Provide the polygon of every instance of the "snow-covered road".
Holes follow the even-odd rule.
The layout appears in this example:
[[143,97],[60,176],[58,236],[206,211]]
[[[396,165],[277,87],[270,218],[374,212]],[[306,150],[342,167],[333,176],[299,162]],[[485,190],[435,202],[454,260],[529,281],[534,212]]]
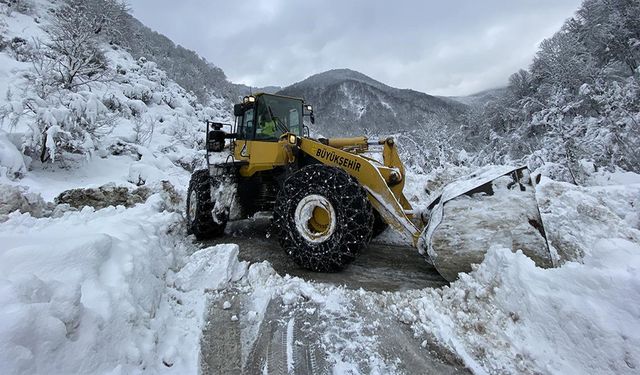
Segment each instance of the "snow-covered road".
[[[449,374],[468,373],[452,352],[433,344],[428,351],[421,347],[422,340],[415,339],[409,326],[383,310],[370,306],[370,292],[394,291],[439,287],[447,284],[413,247],[374,242],[344,271],[337,273],[315,273],[297,267],[287,256],[273,237],[267,237],[269,230],[269,219],[258,219],[231,224],[227,236],[202,244],[209,245],[232,243],[239,245],[239,259],[253,263],[265,261],[280,275],[292,275],[281,281],[295,286],[304,285],[315,290],[320,297],[319,301],[291,294],[290,288],[282,296],[280,288],[272,288],[262,296],[267,300],[263,315],[254,311],[255,288],[240,285],[218,292],[209,293],[207,317],[201,344],[201,369],[203,374],[226,373],[312,374],[349,373],[428,373]],[[336,293],[343,296],[338,304],[326,304],[327,299]]]
[[367,295],[356,291],[339,290],[340,299],[334,299],[335,289],[317,285],[317,298],[331,299],[331,303],[303,298],[292,300],[285,295],[272,295],[259,322],[252,311],[252,294],[240,289],[232,289],[212,294],[209,300],[209,311],[201,342],[201,374],[256,374],[260,373],[277,374],[382,374],[393,373],[416,374],[465,374],[469,371],[451,354],[439,347],[423,348],[408,326],[383,310],[369,306]]

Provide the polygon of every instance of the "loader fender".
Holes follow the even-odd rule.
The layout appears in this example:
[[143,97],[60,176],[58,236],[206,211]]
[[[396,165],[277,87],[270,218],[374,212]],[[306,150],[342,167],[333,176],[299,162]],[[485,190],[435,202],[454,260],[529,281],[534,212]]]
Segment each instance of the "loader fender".
[[405,200],[403,195],[397,196],[383,177],[379,169],[369,160],[359,155],[326,145],[317,141],[305,138],[301,140],[299,147],[304,152],[325,165],[338,167],[357,179],[367,192],[369,200],[374,209],[380,213],[384,221],[406,236],[416,245],[420,231],[407,216],[401,202]]

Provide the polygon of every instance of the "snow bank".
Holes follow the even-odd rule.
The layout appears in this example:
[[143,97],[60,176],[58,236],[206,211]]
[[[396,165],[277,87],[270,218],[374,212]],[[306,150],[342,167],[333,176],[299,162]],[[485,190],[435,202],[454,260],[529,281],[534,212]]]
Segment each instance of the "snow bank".
[[188,258],[185,266],[175,275],[174,282],[175,286],[181,290],[198,290],[211,289],[215,290],[224,288],[231,282],[238,281],[246,274],[248,266],[248,262],[239,262],[238,258],[239,246],[234,244],[222,244],[197,251]]
[[[176,213],[165,212],[184,208],[179,198],[184,195],[192,169],[203,163],[204,119],[229,120],[229,103],[210,103],[215,109],[195,103],[195,97],[173,82],[152,62],[134,59],[123,50],[105,46],[108,63],[118,73],[111,82],[91,84],[50,103],[43,103],[35,115],[25,111],[24,101],[28,96],[25,74],[33,64],[18,61],[8,53],[0,52],[0,106],[8,114],[0,126],[12,134],[0,130],[0,244],[0,373],[198,373],[199,341],[206,303],[205,290],[224,286],[243,275],[246,265],[238,262],[233,246],[205,249],[187,257],[194,249],[180,228],[182,217]],[[63,127],[74,116],[95,124],[99,117],[106,119],[104,132],[82,144],[85,156],[66,153],[54,163],[40,164],[37,144],[42,130],[35,127],[37,116]],[[52,200],[68,189],[94,189],[95,195],[105,195],[104,184],[118,187],[113,190],[144,188],[161,193],[132,208],[108,207],[97,211],[86,207],[78,212],[53,211]],[[20,14],[0,14],[0,21],[6,21],[8,28],[6,35],[47,40],[47,35],[41,28],[50,18],[48,0],[36,0],[37,19]],[[53,145],[60,135],[49,134],[50,150],[54,157]]]
[[[163,203],[157,194],[146,203],[129,209],[109,207],[98,211],[86,208],[79,212],[67,212],[59,219],[45,218],[39,219],[14,211],[0,229],[0,373],[88,373],[156,371],[164,366],[160,358],[180,349],[166,347],[167,340],[179,345],[179,336],[166,334],[169,326],[176,330],[176,325],[167,323],[173,318],[166,297],[166,277],[168,270],[180,262],[186,249],[169,234],[181,218],[179,214],[158,211]],[[180,363],[179,356],[170,363]]]
[[560,374],[597,373],[636,373],[640,367],[640,309],[636,306],[640,298],[640,233],[637,229],[637,204],[640,197],[640,185],[580,188],[546,179],[539,187],[541,207],[551,243],[565,259],[565,265],[554,269],[540,269],[520,252],[514,253],[498,246],[492,248],[474,272],[461,275],[461,279],[440,290],[425,290],[387,295],[393,303],[391,310],[403,321],[411,326],[417,336],[429,342],[443,345],[458,355],[474,373],[556,373]]

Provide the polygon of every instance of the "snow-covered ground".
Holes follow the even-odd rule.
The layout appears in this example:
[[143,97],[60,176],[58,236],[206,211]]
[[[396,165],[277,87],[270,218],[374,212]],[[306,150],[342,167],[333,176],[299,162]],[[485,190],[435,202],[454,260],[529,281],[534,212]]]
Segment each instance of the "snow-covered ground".
[[[25,73],[32,69],[32,63],[18,61],[10,49],[0,51],[0,106],[3,116],[0,130],[0,373],[132,373],[149,372],[197,373],[199,365],[199,341],[206,300],[203,287],[184,288],[183,284],[174,284],[173,275],[183,268],[188,256],[197,250],[185,236],[181,213],[175,210],[183,205],[162,188],[168,181],[183,197],[190,174],[185,168],[192,168],[203,162],[198,142],[202,142],[204,119],[225,120],[229,113],[215,108],[223,105],[213,100],[210,107],[196,105],[193,96],[172,81],[151,62],[134,60],[128,53],[105,46],[105,52],[110,66],[120,73],[111,81],[82,88],[61,103],[38,109],[37,113],[16,117],[22,111],[29,92]],[[37,121],[47,121],[53,129],[74,114],[90,121],[98,114],[113,118],[113,127],[86,156],[69,155],[65,159],[42,163],[21,153],[39,136],[32,125]],[[142,184],[154,193],[145,203],[129,208],[121,206],[95,210],[88,207],[78,210],[49,203],[63,191],[74,188],[95,188],[109,184],[133,189]],[[6,11],[5,4],[0,4],[0,29],[4,41],[17,37],[30,41],[48,38],[41,27],[48,23],[50,0],[35,0],[32,14]],[[23,212],[9,212],[21,207]]]
[[[544,374],[639,373],[640,363],[640,175],[624,172],[593,174],[589,187],[578,187],[544,178],[536,191],[548,237],[563,263],[556,269],[539,269],[526,256],[493,245],[483,263],[448,287],[396,292],[355,291],[277,274],[268,263],[247,264],[238,260],[238,246],[230,244],[201,249],[184,233],[182,207],[162,186],[168,180],[180,196],[184,196],[191,169],[203,160],[198,148],[203,136],[202,119],[229,119],[222,102],[203,108],[150,61],[135,61],[122,50],[109,50],[107,56],[112,65],[119,65],[124,77],[109,84],[96,84],[73,109],[92,112],[87,103],[107,98],[118,106],[117,124],[91,156],[45,165],[22,156],[23,141],[30,136],[28,119],[0,129],[0,185],[18,187],[38,210],[23,206],[23,212],[4,213],[10,189],[0,186],[0,232],[0,373],[98,373],[109,374],[154,373],[196,374],[201,367],[200,338],[207,321],[208,302],[232,290],[241,290],[249,299],[248,309],[234,319],[249,327],[243,342],[254,343],[270,302],[275,300],[288,313],[285,333],[294,330],[301,314],[316,317],[325,327],[318,341],[334,373],[394,373],[403,371],[395,359],[383,354],[382,317],[389,317],[412,330],[417,351],[428,357],[433,346],[447,349],[474,373],[540,373]],[[51,203],[64,189],[98,187],[107,183],[133,188],[143,184],[153,193],[145,203],[130,207],[71,210],[67,207],[44,206],[38,196]],[[444,182],[469,171],[453,168],[429,176],[410,174],[406,195],[417,207],[428,204],[423,187],[436,192]],[[7,100],[6,91],[18,92],[23,70],[30,66],[0,51],[0,104],[18,108],[17,99]],[[17,13],[5,19],[11,36],[43,36],[34,19]],[[287,360],[294,360],[295,343],[287,333]],[[389,231],[382,238],[389,243],[402,240]]]
[[[538,197],[551,244],[565,257],[561,268],[539,269],[526,256],[497,247],[490,249],[484,262],[475,271],[446,287],[390,293],[352,292],[339,287],[277,275],[266,262],[249,266],[238,260],[235,244],[199,250],[184,236],[181,216],[160,192],[152,196],[146,203],[130,208],[120,207],[64,213],[61,217],[38,218],[16,212],[0,225],[0,278],[2,293],[0,336],[2,373],[85,372],[111,373],[156,372],[194,373],[198,372],[200,336],[203,326],[208,292],[244,287],[255,306],[237,319],[250,320],[258,327],[269,301],[279,297],[284,305],[296,306],[297,301],[312,301],[324,319],[334,319],[336,326],[349,316],[351,332],[346,343],[343,334],[329,329],[322,338],[330,363],[350,374],[375,369],[381,373],[397,372],[397,365],[376,353],[379,339],[371,333],[379,322],[370,319],[373,313],[390,314],[413,330],[416,338],[425,346],[443,346],[454,353],[475,373],[635,373],[640,363],[640,278],[639,183],[580,187],[544,179],[538,188]],[[48,173],[29,173],[24,180],[41,190],[51,178]],[[116,157],[105,159],[122,165],[120,179],[126,179],[126,165],[132,161]],[[611,175],[606,181],[635,181],[636,175]],[[354,310],[353,306],[368,306],[369,313]],[[407,190],[418,192],[420,183],[413,183]]]
[[97,211],[87,208],[79,212],[69,212],[58,218],[34,218],[27,214],[14,213],[0,227],[2,249],[0,266],[1,300],[0,314],[1,360],[2,373],[103,373],[118,369],[126,373],[146,367],[153,372],[158,365],[157,356],[173,361],[175,348],[183,345],[181,335],[176,330],[166,276],[170,269],[180,266],[186,249],[170,232],[179,230],[180,215],[162,210],[163,202],[158,194],[146,204],[132,208],[112,207]]

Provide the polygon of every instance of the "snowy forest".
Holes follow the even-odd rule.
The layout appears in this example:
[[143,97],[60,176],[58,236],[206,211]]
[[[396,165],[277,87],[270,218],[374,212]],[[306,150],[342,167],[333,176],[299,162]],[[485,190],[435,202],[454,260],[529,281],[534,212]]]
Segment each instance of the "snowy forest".
[[[346,168],[353,154],[397,149],[401,165],[375,167],[389,200],[340,169],[339,193],[306,195],[329,203],[328,218],[337,199],[352,199],[360,205],[343,204],[336,221],[324,225],[329,236],[354,223],[362,235],[345,234],[340,240],[369,246],[343,256],[353,262],[339,272],[317,272],[299,267],[283,244],[287,234],[312,230],[308,225],[291,224],[271,210],[226,223],[234,210],[223,206],[224,225],[216,238],[201,240],[193,230],[192,212],[204,211],[217,226],[222,197],[236,199],[239,175],[214,186],[208,162],[228,166],[235,156],[229,147],[209,158],[205,136],[208,121],[223,123],[221,132],[231,132],[235,105],[260,89],[229,80],[216,58],[180,45],[142,23],[127,0],[0,0],[0,374],[418,374],[637,374],[640,367],[640,145],[640,0],[584,0],[556,32],[540,42],[528,65],[504,77],[504,86],[467,96],[442,96],[389,86],[356,71],[337,66],[286,87],[270,86],[262,90],[309,99],[315,110],[315,123],[301,106],[300,119],[311,131],[277,141],[293,148],[308,140],[330,147],[328,137],[365,135],[367,141],[347,140],[341,154],[330,154]],[[445,215],[449,197],[462,226],[479,229],[468,237],[455,236],[454,254],[466,240],[480,247],[481,259],[452,281],[442,275],[424,240],[436,214]],[[543,244],[549,267],[535,262],[509,235],[515,227],[499,228],[487,217],[506,222],[516,217],[496,197],[500,191],[527,195],[534,204],[522,224]],[[244,191],[252,200],[283,193],[287,178],[250,178],[258,187]],[[502,173],[482,189],[470,186],[497,169]],[[391,201],[399,212],[397,223],[381,214]],[[291,207],[294,219],[314,217],[313,211]],[[339,180],[324,172],[314,183],[324,186]],[[495,211],[478,209],[481,199],[493,200]],[[377,166],[382,155],[357,160]],[[199,194],[207,197],[205,206],[190,204]],[[313,164],[279,171],[298,173]],[[314,181],[298,181],[298,189],[307,189]],[[420,233],[401,233],[412,226]],[[286,195],[277,201],[290,206]]]
[[510,76],[507,90],[499,99],[491,101],[477,113],[472,114],[472,121],[463,130],[469,142],[484,145],[477,153],[478,162],[500,162],[523,159],[535,167],[545,163],[555,163],[553,176],[581,185],[586,175],[598,168],[620,168],[637,172],[640,167],[640,85],[640,3],[632,0],[586,0],[572,19],[567,20],[560,31],[542,42],[531,66]]
[[[30,37],[1,35],[0,48],[28,67],[19,78],[20,83],[6,89],[6,103],[0,111],[4,126],[11,130],[22,125],[29,127],[19,142],[19,149],[31,160],[42,163],[55,162],[63,163],[93,154],[110,146],[105,144],[105,137],[112,134],[117,122],[123,118],[132,121],[133,142],[139,144],[148,141],[156,126],[162,126],[163,118],[145,114],[147,104],[163,104],[171,108],[187,108],[186,115],[197,115],[198,122],[209,118],[211,107],[229,105],[220,103],[237,96],[235,86],[227,81],[222,71],[193,52],[177,46],[165,37],[149,30],[128,14],[127,4],[116,1],[65,1],[60,6],[49,9],[46,15],[36,15],[34,1],[23,0],[3,2],[4,13],[18,12],[42,21],[44,34]],[[109,55],[117,55],[120,51],[128,51],[137,63],[127,66],[113,62]],[[195,127],[189,126],[192,137],[187,142],[188,146],[196,148],[202,134]],[[172,84],[167,79],[175,80],[177,91],[169,89]],[[8,25],[0,25],[5,31]],[[20,167],[14,173],[22,173]]]

